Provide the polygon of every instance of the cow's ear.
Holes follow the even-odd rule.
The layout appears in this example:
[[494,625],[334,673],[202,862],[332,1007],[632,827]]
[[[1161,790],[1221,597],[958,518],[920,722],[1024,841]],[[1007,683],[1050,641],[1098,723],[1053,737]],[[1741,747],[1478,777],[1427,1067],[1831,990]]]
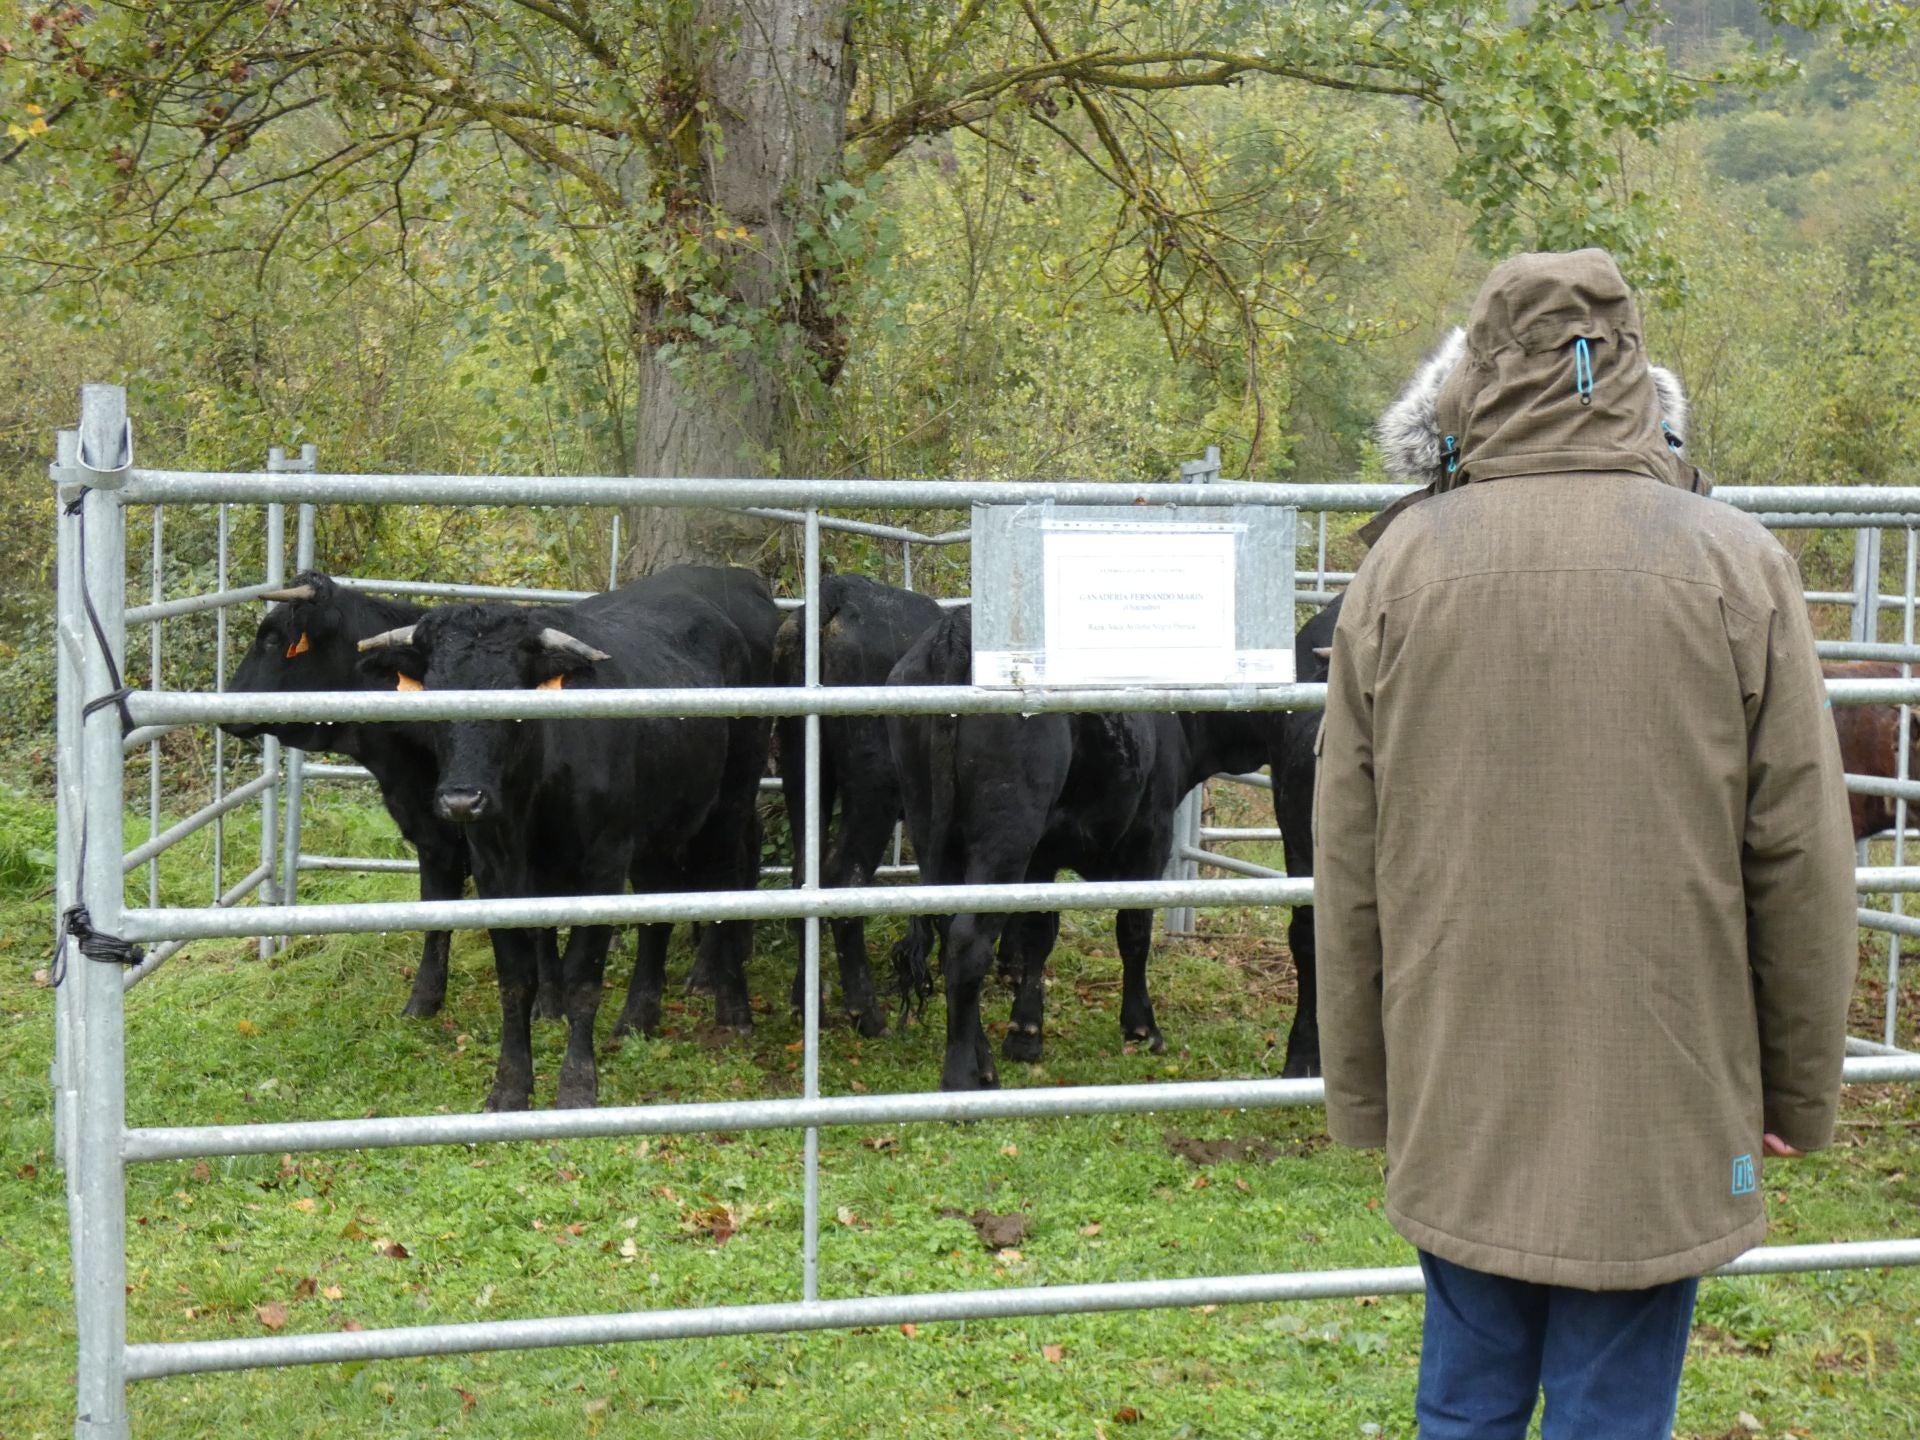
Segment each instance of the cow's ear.
[[530,685],[536,688],[555,689],[586,678],[598,663],[611,658],[608,654],[568,633],[552,627],[543,627],[538,633],[523,639],[524,672]]
[[529,657],[527,671],[530,685],[535,688],[559,689],[585,680],[594,670],[595,662],[580,656],[533,647]]
[[400,689],[420,689],[427,671],[427,657],[418,647],[411,645],[390,645],[361,652],[357,665],[363,674]]

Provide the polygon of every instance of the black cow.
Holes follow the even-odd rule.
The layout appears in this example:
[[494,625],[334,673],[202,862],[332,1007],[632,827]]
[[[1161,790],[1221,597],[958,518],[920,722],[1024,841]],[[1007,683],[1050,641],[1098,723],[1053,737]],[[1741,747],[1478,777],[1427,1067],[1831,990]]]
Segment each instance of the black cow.
[[[1141,880],[1161,877],[1170,851],[1173,813],[1182,795],[1209,774],[1255,766],[1265,757],[1242,733],[1213,734],[1202,717],[1149,714],[889,716],[889,733],[922,877],[933,885],[1049,882],[1065,867],[1090,880]],[[997,944],[1018,988],[1004,1050],[1010,1059],[1037,1061],[1042,1049],[1045,962],[1058,932],[1058,913],[999,914],[961,913],[943,921],[948,1018],[942,1087],[965,1090],[996,1085],[997,1074],[980,1019],[979,999]],[[893,669],[889,684],[966,685],[972,668],[970,612],[956,610],[923,636]],[[1164,1048],[1145,981],[1153,911],[1129,908],[1116,916],[1116,937],[1123,964],[1122,1031],[1157,1051]],[[895,952],[913,982],[925,984],[927,929],[918,926]]]
[[[783,616],[762,576],[741,567],[680,565],[658,571],[654,579],[683,589],[716,607],[735,625],[747,647],[749,666],[736,683],[755,686],[772,684],[774,646]],[[651,1035],[659,1025],[658,997],[643,986],[631,983],[625,1004],[612,1032],[617,1037],[636,1031]],[[664,971],[671,925],[643,925],[637,928],[635,977]],[[700,948],[686,984],[690,991],[711,991],[713,987],[706,964],[706,951]]]
[[[369,595],[335,583],[326,573],[307,572],[265,597],[282,602],[262,619],[252,643],[227,685],[230,692],[253,694],[391,688],[392,678],[376,679],[360,670],[355,642],[366,635],[416,623],[424,613],[419,606]],[[373,775],[386,808],[418,856],[422,900],[458,899],[469,873],[465,835],[433,812],[436,771],[430,728],[424,725],[289,722],[278,724],[229,724],[221,728],[242,740],[269,735],[302,750],[338,752],[365,766]],[[442,1007],[447,981],[450,934],[442,931],[425,934],[421,962],[403,1014],[431,1017]]]
[[[1316,774],[1314,744],[1321,717],[1318,711],[1263,712],[1257,719],[1265,735],[1277,826],[1282,830],[1285,864],[1289,878],[1313,878],[1312,805]],[[1320,1042],[1317,1020],[1317,957],[1314,909],[1310,904],[1292,908],[1287,939],[1297,976],[1297,1010],[1288,1035],[1282,1074],[1284,1078],[1308,1078],[1321,1074]],[[1337,597],[1298,631],[1295,644],[1296,679],[1301,683],[1324,683],[1328,673],[1327,651],[1331,646],[1342,599]]]
[[[1171,846],[1173,811],[1182,795],[1209,776],[1271,764],[1289,875],[1310,878],[1314,714],[1309,712],[1183,714],[891,717],[889,730],[923,878],[934,884],[1044,882],[1070,867],[1088,879],[1152,879],[1162,875]],[[1019,987],[1003,1052],[1013,1060],[1038,1061],[1043,1043],[1044,964],[1057,935],[1058,914],[962,915],[943,922],[949,1022],[942,1087],[965,1090],[998,1083],[979,1017],[979,994],[998,941],[1001,963]],[[1164,1050],[1146,982],[1152,911],[1124,910],[1115,919],[1123,970],[1121,1024],[1124,1037]],[[1309,905],[1293,909],[1289,937],[1299,979],[1299,1004],[1289,1038],[1285,1074],[1304,1077],[1320,1071],[1313,920]],[[971,669],[969,617],[959,612],[922,638],[889,676],[893,685],[965,684]],[[925,991],[933,929],[919,920],[894,952],[904,988]],[[1325,679],[1325,660],[1314,652],[1328,643],[1338,607],[1330,607],[1296,638],[1296,670],[1303,682]]]
[[[638,892],[754,888],[758,869],[756,798],[768,746],[765,720],[634,718],[448,722],[435,728],[438,814],[465,827],[476,883],[486,897],[620,893],[629,880]],[[750,683],[755,673],[752,648],[728,614],[703,594],[701,578],[670,570],[568,607],[447,606],[416,623],[363,641],[370,669],[433,689],[706,688]],[[593,1028],[601,997],[609,927],[574,925],[561,958],[562,1000],[570,1031],[556,1102],[563,1107],[595,1104],[598,1090]],[[529,1027],[537,947],[525,930],[495,929],[492,933],[503,1015],[501,1053],[487,1109],[523,1109],[530,1103],[533,1074]],[[716,987],[716,1017],[721,1025],[751,1028],[744,972],[751,925],[736,920],[703,926],[700,951]],[[647,1031],[659,1023],[664,949],[643,946],[622,1020]]]
[[[823,848],[820,877],[823,888],[867,885],[881,861],[894,823],[902,816],[902,798],[884,721],[881,717],[823,717],[820,727],[821,769],[818,783],[823,837],[838,800],[839,818]],[[943,610],[932,598],[853,575],[826,575],[821,582],[820,680],[825,685],[881,685],[914,640],[940,619]],[[862,917],[832,920],[845,1009],[864,1036],[884,1034],[886,1019],[874,991]],[[794,845],[793,884],[803,884],[806,774],[803,717],[789,716],[776,720],[777,758]],[[779,631],[774,654],[774,683],[798,686],[804,683],[805,608],[791,612]],[[804,1006],[804,961],[796,970],[790,999],[796,1010]]]

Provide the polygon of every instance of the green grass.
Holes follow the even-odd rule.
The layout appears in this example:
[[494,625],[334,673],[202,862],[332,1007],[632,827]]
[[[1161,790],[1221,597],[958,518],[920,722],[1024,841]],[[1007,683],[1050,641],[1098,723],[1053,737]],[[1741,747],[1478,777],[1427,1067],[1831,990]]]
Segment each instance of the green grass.
[[[1360,1437],[1411,1437],[1420,1302],[1388,1299],[873,1330],[312,1367],[148,1382],[131,1390],[135,1435],[780,1436]],[[258,1157],[136,1166],[129,1172],[129,1335],[156,1341],[586,1312],[795,1299],[799,1291],[799,1136],[765,1134]],[[1379,1159],[1325,1145],[1318,1110],[829,1131],[823,1135],[823,1296],[1409,1263],[1412,1253],[1378,1213]],[[457,938],[447,1012],[435,1021],[400,1020],[417,936],[304,940],[266,963],[245,943],[196,945],[128,999],[129,1122],[166,1125],[476,1109],[491,1079],[499,1022],[484,935]],[[31,977],[45,962],[50,822],[46,807],[15,790],[0,797],[0,1152],[0,1438],[69,1434],[73,1346],[61,1182],[49,1154],[50,991]],[[1896,1271],[1707,1283],[1677,1433],[1722,1437],[1744,1410],[1774,1435],[1903,1439],[1920,1432],[1920,1276]],[[1002,1068],[1009,1086],[1262,1075],[1275,1070],[1291,1003],[1277,917],[1214,911],[1207,940],[1162,948],[1153,975],[1167,1055],[1128,1054],[1117,1033],[1118,970],[1107,916],[1069,916],[1052,973],[1047,1064]],[[1849,1094],[1840,1144],[1818,1157],[1768,1171],[1777,1242],[1920,1234],[1920,1103],[1893,1087]],[[782,927],[762,926],[752,977],[760,1024],[751,1040],[715,1039],[704,1000],[669,1009],[666,1037],[626,1043],[602,1063],[606,1102],[725,1099],[797,1092],[800,1030],[783,1003],[794,950]],[[922,1090],[938,1076],[938,1004],[925,1025],[875,1041],[833,1028],[823,1043],[826,1092]],[[333,853],[401,853],[384,817],[336,792],[309,825],[309,846]],[[1193,1166],[1168,1147],[1166,1133],[1268,1140],[1275,1158]],[[168,865],[167,903],[204,903],[210,856],[204,835]],[[983,1209],[1029,1217],[1017,1254],[988,1252],[960,1213]],[[406,897],[405,877],[310,877],[306,898]],[[560,1027],[537,1027],[538,1104],[552,1101]],[[258,845],[244,820],[229,829],[229,881]],[[1008,997],[993,994],[988,1017],[1003,1025]]]

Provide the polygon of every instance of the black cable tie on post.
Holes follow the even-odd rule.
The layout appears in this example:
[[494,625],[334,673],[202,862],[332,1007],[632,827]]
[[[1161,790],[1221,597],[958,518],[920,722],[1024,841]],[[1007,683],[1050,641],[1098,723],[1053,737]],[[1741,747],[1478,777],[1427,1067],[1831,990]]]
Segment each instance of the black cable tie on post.
[[65,975],[65,946],[70,937],[77,943],[81,954],[91,960],[122,965],[129,968],[139,965],[145,959],[145,951],[141,945],[98,931],[93,927],[88,909],[78,904],[64,911],[60,943],[56,953],[52,982],[57,987]]
[[80,518],[78,529],[78,556],[81,569],[80,587],[85,611],[96,640],[103,654],[110,679],[114,687],[112,691],[85,704],[82,711],[83,723],[99,710],[109,705],[115,706],[120,714],[123,738],[132,732],[135,726],[126,701],[135,689],[124,684],[86,583],[86,538],[83,503],[89,488],[81,487],[79,494],[66,505],[66,513]]

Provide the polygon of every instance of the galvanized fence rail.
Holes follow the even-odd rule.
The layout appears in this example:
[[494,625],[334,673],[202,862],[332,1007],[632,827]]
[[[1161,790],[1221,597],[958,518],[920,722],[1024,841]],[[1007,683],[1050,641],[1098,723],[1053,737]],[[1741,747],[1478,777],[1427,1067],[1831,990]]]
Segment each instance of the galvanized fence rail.
[[[820,688],[817,627],[807,637],[804,689],[331,694],[294,697],[133,691],[124,681],[128,625],[165,619],[158,596],[144,611],[127,605],[126,507],[201,502],[269,506],[268,584],[284,576],[279,506],[300,505],[296,564],[311,565],[313,504],[702,505],[761,511],[795,510],[805,528],[804,603],[818,616],[821,508],[946,509],[986,500],[1203,505],[1269,503],[1320,511],[1377,509],[1406,491],[1398,486],[1033,484],[334,476],[281,460],[268,475],[136,470],[122,391],[87,386],[78,432],[61,432],[53,477],[58,490],[58,905],[84,904],[97,935],[132,941],[721,917],[803,919],[806,999],[803,1092],[797,1099],[459,1116],[404,1116],[262,1125],[127,1128],[125,1115],[123,967],[67,949],[58,997],[56,1086],[66,1164],[79,1343],[76,1435],[127,1435],[126,1383],[137,1378],[258,1366],[650,1338],[794,1331],[866,1324],[1408,1292],[1420,1287],[1415,1269],[1357,1270],[841,1299],[818,1295],[818,1131],[820,1127],[1319,1103],[1320,1082],[1263,1080],[945,1094],[822,1096],[818,1087],[820,919],[843,914],[1305,903],[1311,882],[1273,879],[822,890],[819,883],[818,763],[809,764],[802,885],[798,890],[343,905],[292,905],[300,855],[297,781],[260,786],[263,802],[286,791],[285,829],[264,814],[259,890],[278,904],[176,908],[126,905],[127,858],[120,849],[127,743],[147,744],[170,728],[229,720],[501,718],[600,715],[804,715],[808,757],[817,763],[821,715],[1320,707],[1324,687],[1086,689],[1033,694],[951,689]],[[797,1300],[771,1304],[167,1344],[127,1344],[125,1165],[191,1156],[764,1128],[802,1129],[805,1226]],[[1911,491],[1785,488],[1720,494],[1786,524],[1911,525],[1919,511]],[[1743,1274],[1920,1264],[1920,1238],[1750,1251],[1719,1273]],[[1849,1082],[1920,1081],[1920,1056],[1881,1046],[1845,1062]],[[1835,704],[1902,703],[1920,698],[1912,679],[1832,685]],[[1920,866],[1859,870],[1862,894],[1920,890]],[[869,526],[908,547],[965,539]],[[296,764],[301,779],[342,778],[353,768]],[[219,614],[240,594],[220,579]],[[1916,921],[1887,915],[1887,928],[1907,931]],[[1323,540],[1316,583],[1326,587]]]

